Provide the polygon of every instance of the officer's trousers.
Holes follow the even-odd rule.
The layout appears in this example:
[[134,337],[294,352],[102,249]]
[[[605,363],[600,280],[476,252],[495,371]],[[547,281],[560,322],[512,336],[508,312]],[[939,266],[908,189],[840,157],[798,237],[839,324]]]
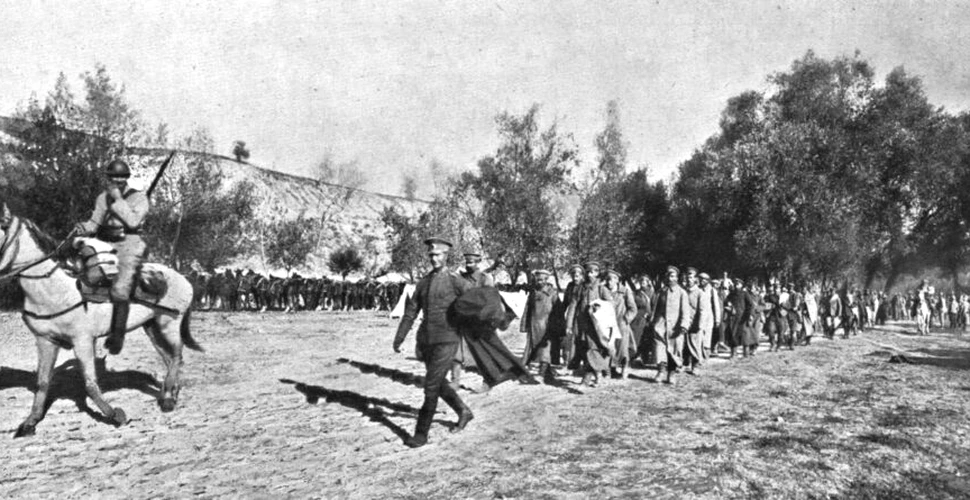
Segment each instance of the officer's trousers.
[[457,393],[446,381],[446,376],[453,364],[458,346],[457,342],[452,343],[445,343],[422,345],[418,350],[426,367],[426,373],[424,383],[424,402],[419,412],[415,435],[427,436],[431,426],[437,407],[439,397],[445,401],[459,415],[464,405]]

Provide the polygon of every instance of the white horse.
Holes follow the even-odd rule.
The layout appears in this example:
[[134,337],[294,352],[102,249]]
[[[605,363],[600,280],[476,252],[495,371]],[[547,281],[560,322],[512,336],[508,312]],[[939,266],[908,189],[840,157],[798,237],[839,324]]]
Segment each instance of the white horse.
[[[95,340],[108,334],[113,305],[109,303],[86,303],[77,288],[75,280],[66,273],[61,264],[44,251],[45,246],[52,247],[51,239],[39,230],[31,221],[12,216],[4,203],[0,212],[0,278],[17,277],[25,295],[23,319],[35,337],[38,355],[37,386],[30,415],[18,426],[15,437],[32,435],[38,422],[45,416],[46,402],[57,357],[61,348],[73,349],[83,373],[86,392],[104,416],[119,426],[128,422],[122,408],[112,407],[105,401],[97,381],[95,363]],[[193,292],[188,279],[165,267],[168,289],[159,302],[167,305],[162,307],[140,302],[132,302],[127,325],[128,332],[142,326],[162,358],[167,370],[159,399],[160,410],[167,412],[175,408],[179,391],[179,372],[182,362],[182,345],[197,350],[202,350],[189,333],[190,311]]]

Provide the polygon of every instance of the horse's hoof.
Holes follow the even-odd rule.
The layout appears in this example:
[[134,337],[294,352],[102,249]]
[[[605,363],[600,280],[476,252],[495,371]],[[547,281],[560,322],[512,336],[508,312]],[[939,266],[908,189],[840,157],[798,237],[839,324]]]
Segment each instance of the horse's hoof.
[[120,408],[115,408],[111,416],[110,417],[116,426],[122,426],[128,423],[127,417],[124,411]]
[[14,438],[19,438],[31,436],[35,435],[35,425],[32,424],[22,423],[17,429],[14,435]]
[[166,413],[170,412],[174,410],[176,406],[176,401],[172,398],[165,398],[159,401],[159,405],[162,412]]

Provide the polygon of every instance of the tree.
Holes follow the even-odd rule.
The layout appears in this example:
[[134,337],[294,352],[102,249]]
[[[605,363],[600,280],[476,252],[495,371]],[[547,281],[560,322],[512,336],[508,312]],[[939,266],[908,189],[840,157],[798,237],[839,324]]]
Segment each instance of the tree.
[[235,141],[232,154],[235,156],[237,162],[240,163],[244,160],[248,160],[250,156],[250,151],[248,150],[244,141],[239,141]]
[[605,128],[595,139],[598,156],[597,168],[593,171],[592,180],[582,190],[583,194],[575,225],[570,234],[571,253],[575,261],[581,262],[594,258],[602,260],[608,266],[615,267],[625,273],[629,273],[641,259],[636,255],[633,234],[641,224],[639,219],[641,212],[629,209],[624,196],[623,185],[625,181],[627,145],[623,138],[619,120],[619,111],[616,101],[610,101],[607,106]]
[[42,229],[55,235],[66,235],[76,223],[90,215],[96,195],[103,189],[102,163],[124,156],[126,148],[139,142],[142,125],[137,112],[130,108],[123,86],[114,85],[104,66],[98,65],[93,73],[87,72],[81,75],[84,87],[84,98],[80,101],[75,97],[65,76],[60,74],[54,88],[48,95],[43,105],[35,99],[31,99],[25,109],[19,110],[5,129],[20,139],[6,148],[14,155],[4,156],[0,165],[0,193],[18,213],[36,222]]
[[409,200],[414,200],[416,197],[417,188],[418,188],[417,180],[412,173],[409,173],[404,176],[402,183],[402,192],[403,196]]
[[225,177],[212,156],[213,141],[206,129],[199,129],[181,141],[182,149],[196,152],[182,155],[179,162],[174,161],[160,182],[153,197],[153,207],[146,222],[148,244],[161,260],[168,262],[177,269],[194,261],[209,271],[227,264],[247,250],[248,241],[244,236],[250,232],[254,212],[258,202],[254,186],[249,182],[241,181],[232,185],[226,185]]
[[264,234],[266,258],[271,265],[282,267],[288,275],[291,270],[305,264],[308,256],[315,248],[315,237],[316,221],[301,215],[294,219],[281,219],[268,224]]
[[[674,187],[672,204],[675,232],[674,254],[721,265],[727,271],[804,278],[839,280],[861,279],[868,288],[878,274],[885,277],[888,288],[899,274],[939,248],[958,246],[960,225],[946,219],[947,207],[958,206],[948,187],[958,184],[955,166],[966,143],[960,125],[927,102],[918,78],[909,77],[900,67],[891,71],[882,87],[875,85],[873,68],[858,55],[822,60],[810,51],[787,70],[770,76],[774,91],[766,95],[748,91],[730,99],[721,119],[721,130],[680,167],[680,176]],[[964,257],[951,252],[950,268]],[[949,231],[953,238],[943,242],[937,236]]]
[[329,261],[329,266],[332,271],[340,275],[345,281],[348,274],[361,270],[364,265],[363,258],[355,247],[344,247],[331,254]]
[[381,219],[387,229],[391,258],[390,269],[408,275],[411,282],[415,281],[416,271],[420,269],[425,260],[425,248],[423,244],[422,231],[417,218],[408,217],[393,207],[386,207],[381,214]]
[[478,173],[463,173],[456,190],[470,192],[478,202],[478,220],[485,249],[490,255],[502,255],[511,272],[513,283],[521,272],[550,261],[556,254],[561,242],[558,235],[563,231],[561,214],[552,200],[568,192],[567,176],[577,162],[577,151],[570,139],[559,132],[555,124],[540,133],[538,122],[538,105],[533,105],[522,117],[503,112],[496,120],[502,142],[495,154],[478,160]]

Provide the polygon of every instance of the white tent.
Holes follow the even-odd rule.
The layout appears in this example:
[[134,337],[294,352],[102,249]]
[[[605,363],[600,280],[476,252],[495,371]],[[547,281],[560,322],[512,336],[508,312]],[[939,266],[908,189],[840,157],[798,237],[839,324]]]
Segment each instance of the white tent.
[[499,292],[505,304],[511,308],[518,318],[523,318],[528,297],[527,293],[523,291],[517,292]]
[[399,318],[403,316],[407,300],[410,300],[415,291],[415,284],[406,284],[398,302],[390,313],[390,318]]
[[[510,307],[516,315],[520,318],[524,315],[525,308],[528,295],[524,292],[499,292],[506,305]],[[411,299],[415,290],[415,284],[407,284],[398,302],[390,313],[390,318],[398,318],[402,317],[406,306],[406,301]]]

